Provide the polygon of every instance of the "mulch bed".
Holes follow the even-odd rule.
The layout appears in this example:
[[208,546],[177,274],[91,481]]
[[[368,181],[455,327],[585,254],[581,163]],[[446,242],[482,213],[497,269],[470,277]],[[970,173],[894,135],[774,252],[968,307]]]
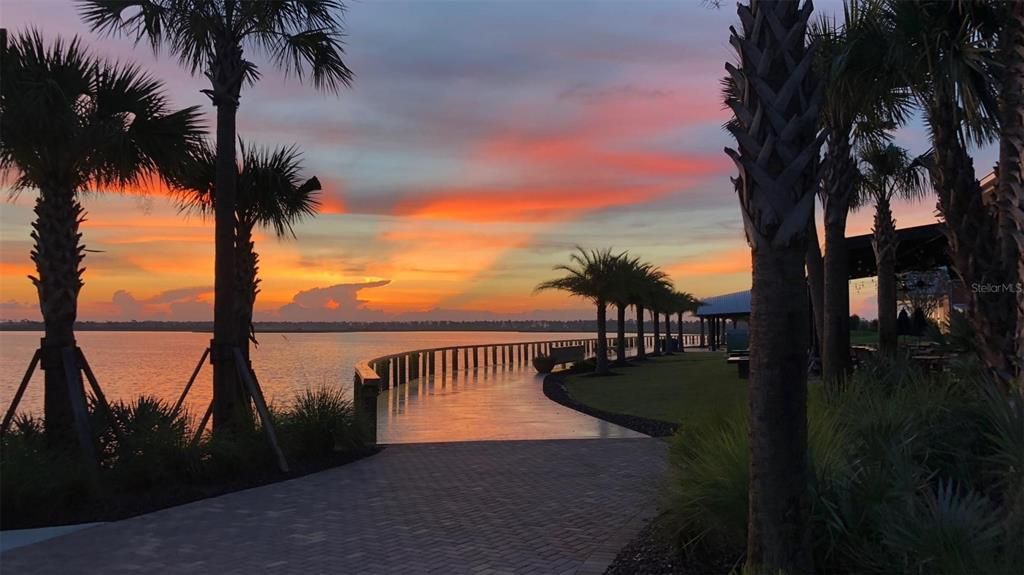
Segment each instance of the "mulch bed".
[[615,559],[605,571],[605,575],[673,575],[724,574],[738,572],[741,566],[737,561],[721,556],[717,556],[696,550],[694,555],[685,555],[678,553],[659,531],[657,522],[653,521],[643,528],[631,542],[619,552]]
[[589,406],[579,402],[572,397],[565,388],[564,383],[565,377],[579,372],[569,370],[550,374],[545,377],[543,384],[543,392],[548,399],[567,407],[632,430],[654,437],[668,437],[673,435],[680,426],[676,423],[668,422],[631,415],[606,411]]

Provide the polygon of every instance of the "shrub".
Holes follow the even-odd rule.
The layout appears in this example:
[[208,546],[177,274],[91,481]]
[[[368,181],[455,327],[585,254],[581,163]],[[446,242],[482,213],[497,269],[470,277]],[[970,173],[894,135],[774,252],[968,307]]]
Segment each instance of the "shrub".
[[329,457],[339,452],[361,449],[366,443],[364,434],[356,421],[351,401],[345,398],[340,389],[329,387],[321,387],[315,390],[306,390],[297,394],[290,409],[279,415],[281,438],[286,455],[302,460]]
[[[844,390],[834,390],[827,396],[811,394],[808,412],[812,546],[818,572],[950,573],[959,572],[1003,572],[1024,560],[1019,542],[1024,531],[1024,399],[1015,396],[1008,398],[974,373],[926,375],[904,361],[866,365]],[[664,521],[675,541],[690,553],[713,553],[740,560],[745,547],[749,441],[745,417],[734,417],[730,422],[681,429],[670,448],[673,477]]]
[[2,484],[0,491],[0,523],[6,528],[34,527],[46,524],[49,518],[62,515],[66,510],[79,508],[94,495],[94,488],[87,469],[83,462],[64,453],[47,449],[41,420],[23,415],[16,418],[11,429],[0,444],[0,477]]
[[139,491],[172,483],[191,481],[198,476],[201,457],[201,450],[191,442],[191,426],[187,412],[174,410],[171,405],[154,397],[144,395],[130,402],[119,401],[111,404],[109,413],[93,404],[91,412],[93,427],[98,436],[100,463],[110,484],[120,490]]

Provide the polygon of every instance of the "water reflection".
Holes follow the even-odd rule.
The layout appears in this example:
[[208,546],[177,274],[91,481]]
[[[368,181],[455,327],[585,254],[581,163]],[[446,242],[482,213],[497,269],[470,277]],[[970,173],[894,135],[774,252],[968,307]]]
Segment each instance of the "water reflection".
[[558,405],[545,397],[542,390],[543,379],[530,366],[500,365],[421,378],[393,388],[381,394],[378,405],[378,438],[383,443],[406,443],[493,440],[646,437],[641,434]]

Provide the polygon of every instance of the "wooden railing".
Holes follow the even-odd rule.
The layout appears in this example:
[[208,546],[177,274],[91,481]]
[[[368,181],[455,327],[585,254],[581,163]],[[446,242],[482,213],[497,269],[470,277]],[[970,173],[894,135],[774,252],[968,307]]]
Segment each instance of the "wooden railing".
[[[548,355],[554,347],[583,346],[586,358],[596,355],[597,338],[467,345],[414,350],[378,357],[358,364],[355,370],[353,395],[356,411],[367,427],[367,431],[375,437],[376,427],[376,401],[380,391],[420,378],[491,366],[529,366],[534,357]],[[699,334],[683,334],[683,347],[698,347],[701,343]],[[625,341],[627,349],[636,349],[638,345],[638,336],[626,336]],[[654,335],[644,335],[644,347],[649,351],[654,351]],[[608,353],[612,358],[615,354],[617,337],[608,337]],[[672,339],[678,339],[674,333]]]

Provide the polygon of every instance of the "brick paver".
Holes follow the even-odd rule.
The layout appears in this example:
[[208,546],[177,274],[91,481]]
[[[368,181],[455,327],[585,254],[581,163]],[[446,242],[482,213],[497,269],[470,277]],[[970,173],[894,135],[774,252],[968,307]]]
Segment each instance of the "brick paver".
[[420,444],[390,446],[377,455],[346,466],[281,483],[243,491],[81,531],[0,554],[0,568],[5,573],[292,573],[397,574],[596,573],[653,510],[655,495],[665,468],[665,444],[657,439],[594,439]]

